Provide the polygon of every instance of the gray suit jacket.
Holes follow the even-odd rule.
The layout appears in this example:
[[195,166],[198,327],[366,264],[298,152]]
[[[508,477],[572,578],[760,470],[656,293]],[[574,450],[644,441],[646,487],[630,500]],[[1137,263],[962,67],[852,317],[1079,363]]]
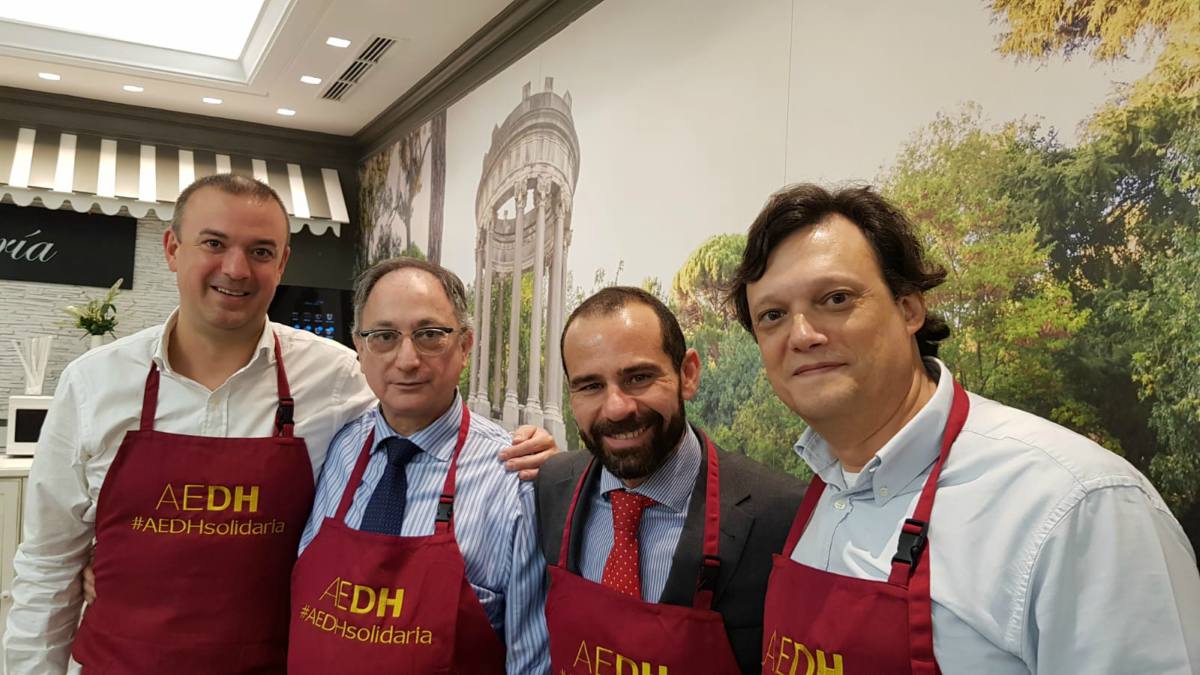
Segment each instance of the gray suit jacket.
[[[767,468],[742,455],[730,454],[719,450],[721,492],[719,556],[722,563],[714,591],[713,609],[721,614],[735,657],[744,673],[760,673],[764,598],[773,555],[781,552],[804,493],[804,485],[793,478]],[[565,519],[575,486],[593,456],[585,450],[557,455],[542,466],[536,481],[538,520],[542,548],[548,564],[557,564]],[[698,473],[682,533],[660,602],[691,607],[701,565],[707,460]],[[597,461],[586,485],[574,517],[568,569],[578,574],[578,558],[590,491],[597,487],[600,465]]]

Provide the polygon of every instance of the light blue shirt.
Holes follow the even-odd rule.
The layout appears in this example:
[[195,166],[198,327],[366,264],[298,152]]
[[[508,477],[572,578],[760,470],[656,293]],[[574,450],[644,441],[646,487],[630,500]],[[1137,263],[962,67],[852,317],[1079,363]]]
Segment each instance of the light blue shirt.
[[[505,470],[496,453],[512,444],[510,435],[491,420],[472,414],[467,439],[458,460],[454,521],[455,537],[465,560],[467,577],[496,631],[506,644],[508,673],[544,673],[549,671],[548,636],[544,615],[546,566],[536,538],[535,502],[532,484]],[[374,447],[344,521],[347,526],[358,530],[367,504],[386,467],[387,457],[382,441],[396,435],[377,408],[346,425],[332,440],[317,489],[314,507],[300,542],[301,553],[314,538],[326,517],[333,517],[368,434],[374,429]],[[423,449],[407,465],[408,496],[401,536],[422,536],[434,534],[436,505],[449,469],[461,421],[462,405],[458,394],[449,409],[430,425],[407,438]]]
[[[969,415],[941,474],[931,517],[926,564],[930,564],[934,651],[943,673],[1033,674],[1037,673],[1127,673],[1186,674],[1200,672],[1200,577],[1192,548],[1180,526],[1150,482],[1121,457],[1052,422],[971,394]],[[875,455],[850,489],[827,443],[810,428],[796,444],[797,453],[828,484],[791,559],[808,566],[855,578],[887,580],[903,520],[910,516],[937,455],[953,398],[952,376],[941,362],[927,358],[926,365],[939,376],[936,393],[919,413]]]
[[[643,601],[658,602],[667,580],[685,521],[693,490],[702,461],[702,447],[693,430],[688,425],[678,448],[670,455],[666,462],[639,486],[627,491],[652,498],[656,501],[643,512],[639,533],[639,566]],[[580,572],[586,579],[599,583],[614,539],[610,491],[624,488],[623,482],[602,467],[597,490],[591,495],[580,555]]]

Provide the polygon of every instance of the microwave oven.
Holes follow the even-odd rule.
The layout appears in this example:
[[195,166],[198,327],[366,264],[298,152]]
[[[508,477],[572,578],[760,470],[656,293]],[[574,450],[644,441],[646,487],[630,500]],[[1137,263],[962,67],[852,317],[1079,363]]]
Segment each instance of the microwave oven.
[[7,432],[5,451],[9,456],[33,456],[35,448],[53,396],[36,396],[20,395],[10,397],[8,403]]

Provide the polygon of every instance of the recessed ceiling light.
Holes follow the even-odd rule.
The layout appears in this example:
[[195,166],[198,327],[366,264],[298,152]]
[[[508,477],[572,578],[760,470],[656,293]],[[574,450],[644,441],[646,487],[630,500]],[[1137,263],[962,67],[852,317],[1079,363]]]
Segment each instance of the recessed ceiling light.
[[318,85],[322,82],[321,78],[309,75],[302,75],[299,80],[303,83],[313,85]]
[[144,91],[144,89],[142,86],[127,84],[122,87],[123,91],[134,93],[140,93]]
[[39,72],[38,77],[44,80],[55,81],[61,80],[61,76],[59,74],[47,72]]
[[223,100],[219,98],[209,97],[203,97],[202,102],[206,104],[217,105],[222,104]]
[[284,108],[280,107],[282,108],[278,108],[276,112],[280,115],[287,116],[293,116],[297,113],[294,109]]
[[351,41],[347,39],[336,37],[332,37],[327,38],[326,43],[327,45],[339,48],[345,48],[350,47]]

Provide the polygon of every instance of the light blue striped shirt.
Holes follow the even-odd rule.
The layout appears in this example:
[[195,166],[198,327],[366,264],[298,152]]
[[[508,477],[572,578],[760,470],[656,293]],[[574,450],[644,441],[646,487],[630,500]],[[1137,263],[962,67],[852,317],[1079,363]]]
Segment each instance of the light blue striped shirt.
[[[467,577],[494,627],[507,646],[507,672],[512,673],[544,673],[549,671],[548,635],[543,612],[545,597],[545,563],[537,541],[533,483],[519,480],[516,474],[505,470],[496,453],[512,444],[510,435],[491,420],[472,414],[466,442],[458,460],[454,526],[456,539],[465,560]],[[313,510],[300,542],[301,553],[314,538],[326,517],[333,517],[367,435],[374,429],[376,443],[344,521],[349,528],[359,528],[365,508],[386,467],[387,455],[381,445],[383,440],[394,435],[378,407],[345,426],[332,440],[318,485]],[[436,505],[449,468],[462,416],[462,400],[457,394],[451,407],[429,426],[407,438],[424,449],[407,464],[408,496],[401,536],[433,535]]]
[[[639,533],[639,566],[643,601],[658,602],[667,580],[685,521],[693,490],[702,462],[702,447],[694,431],[688,425],[679,446],[659,469],[631,492],[652,498],[656,502],[643,512]],[[591,495],[580,556],[581,574],[589,580],[599,583],[613,543],[613,525],[609,491],[624,488],[623,483],[606,469],[602,468],[597,491]]]

